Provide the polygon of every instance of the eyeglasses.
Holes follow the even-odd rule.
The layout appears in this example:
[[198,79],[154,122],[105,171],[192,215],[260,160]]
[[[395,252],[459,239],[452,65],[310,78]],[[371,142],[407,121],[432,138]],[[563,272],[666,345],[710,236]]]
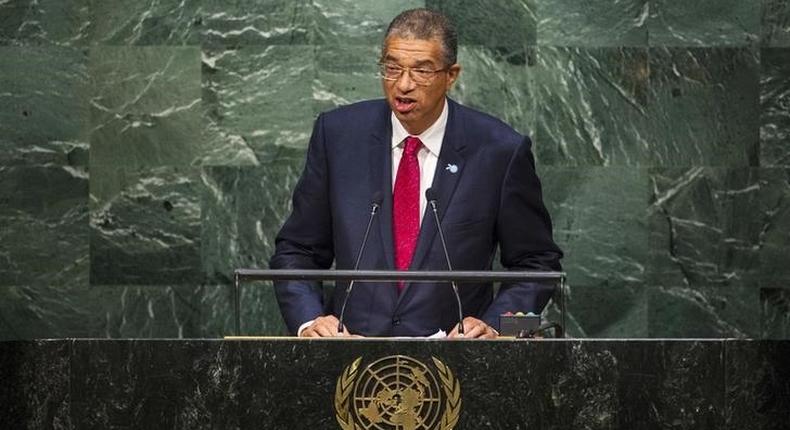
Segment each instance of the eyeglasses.
[[414,81],[418,85],[429,85],[433,80],[436,74],[447,71],[446,68],[434,70],[419,68],[403,67],[393,63],[381,62],[383,63],[379,63],[379,76],[385,80],[394,81],[399,80],[404,72],[408,71],[410,79]]

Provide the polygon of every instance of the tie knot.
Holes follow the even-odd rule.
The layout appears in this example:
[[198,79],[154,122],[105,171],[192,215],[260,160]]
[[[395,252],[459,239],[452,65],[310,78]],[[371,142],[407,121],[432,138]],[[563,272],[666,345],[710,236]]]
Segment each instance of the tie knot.
[[405,142],[404,155],[410,156],[414,156],[419,150],[422,145],[422,143],[419,138],[411,136],[406,138]]

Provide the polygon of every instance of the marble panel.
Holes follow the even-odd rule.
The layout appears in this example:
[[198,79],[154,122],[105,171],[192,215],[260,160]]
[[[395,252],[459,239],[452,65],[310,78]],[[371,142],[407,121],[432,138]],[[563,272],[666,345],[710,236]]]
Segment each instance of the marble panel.
[[756,166],[758,162],[759,146],[759,69],[755,51],[747,49],[717,48],[658,48],[650,50],[650,68],[651,92],[649,114],[651,120],[648,132],[654,140],[649,148],[651,165],[668,167],[685,166]]
[[114,301],[101,289],[90,286],[85,283],[61,286],[39,285],[6,286],[0,287],[0,340],[21,340],[30,339],[107,337],[106,319],[109,315],[107,303]]
[[[219,338],[234,333],[234,312],[231,286],[227,285],[159,285],[155,286],[101,285],[91,285],[55,287],[45,285],[41,286],[0,286],[0,340],[55,338]],[[253,314],[254,309],[250,309],[248,314]]]
[[102,337],[115,338],[153,339],[170,338],[186,339],[191,338],[219,338],[233,334],[233,324],[234,318],[231,286],[216,285],[130,286],[94,285],[94,289],[103,289],[104,308],[105,318]]
[[648,0],[599,0],[580,2],[572,0],[542,1],[538,7],[538,23],[537,40],[539,45],[544,46],[621,47],[625,46],[636,47],[647,46],[648,39],[647,24],[650,9]]
[[761,50],[760,79],[760,166],[777,166],[790,167],[790,113],[790,59],[790,48],[770,48]]
[[91,101],[91,165],[105,165],[124,166],[133,168],[197,164],[207,150],[201,134],[201,68],[199,47],[110,47],[100,46],[91,49],[90,70],[93,86]]
[[609,375],[616,391],[617,406],[612,412],[614,425],[609,428],[647,429],[664,428],[693,429],[721,428],[723,423],[724,399],[724,385],[723,344],[718,341],[692,341],[686,342],[656,341],[628,341],[590,343],[578,349],[582,354],[579,365],[584,366],[584,357],[609,357]]
[[461,45],[479,45],[493,47],[520,47],[536,44],[538,0],[519,0],[515,1],[507,0],[425,0],[426,7],[438,10],[447,15],[456,27]]
[[314,46],[246,46],[242,48],[204,52],[203,63],[203,98],[207,116],[219,133],[243,146],[245,157],[252,164],[264,163],[269,146],[306,149],[314,117],[313,87],[316,74]]
[[75,46],[87,44],[90,36],[89,31],[91,24],[90,8],[85,0],[14,0],[0,2],[0,45],[64,45]]
[[203,278],[200,268],[200,199],[201,187],[199,173],[195,168],[165,167],[139,170],[102,166],[92,168],[91,191],[90,243],[91,247],[91,283],[110,285],[150,285],[191,284],[201,282]]
[[[267,268],[269,259],[274,251],[274,239],[290,211],[290,202],[292,191],[301,172],[304,156],[302,151],[282,149],[273,162],[259,167],[216,167],[206,168],[203,175],[204,189],[202,200],[202,239],[203,243],[202,258],[203,271],[211,281],[229,286],[233,280],[233,270],[237,268]],[[244,283],[241,297],[241,312],[243,331],[247,334],[284,334],[285,330],[271,285],[267,283]]]
[[52,144],[52,142],[67,142],[75,144],[87,142],[88,100],[89,79],[86,51],[77,48],[42,46],[24,47],[0,47],[0,104],[0,162],[7,165],[9,157],[23,159],[38,156],[30,153],[46,151],[38,149],[40,145]]
[[790,339],[790,283],[786,282],[782,284],[782,288],[760,288],[761,322],[761,333],[760,338],[765,339]]
[[790,4],[785,0],[763,0],[763,7],[761,24],[762,30],[762,38],[761,42],[763,46],[780,47],[790,47]]
[[317,19],[317,11],[311,0],[203,0],[200,16],[200,23],[202,46],[216,49],[222,47],[238,48],[247,45],[300,45],[312,43],[314,39],[314,32]]
[[790,418],[790,367],[787,363],[790,356],[790,343],[775,341],[749,342],[739,342],[727,341],[725,345],[726,387],[726,412],[725,419],[727,429],[743,429],[778,430],[786,428]]
[[203,28],[202,7],[205,0],[176,1],[172,0],[158,1],[87,0],[91,18],[90,35],[91,43],[103,45],[199,45],[201,40],[201,32]]
[[[359,101],[364,100],[382,98],[383,92],[381,80],[378,76],[378,68],[377,63],[381,54],[381,45],[344,45],[324,45],[318,48],[315,53],[315,77],[312,82],[313,113],[316,114]],[[312,121],[305,118],[300,125],[305,130],[312,130]]]
[[240,399],[236,394],[238,384],[244,383],[239,378],[233,344],[218,342],[181,342],[151,341],[143,346],[137,341],[81,341],[73,347],[71,373],[71,417],[76,428],[164,427],[177,429],[198,428],[237,428],[240,417],[238,406]]
[[570,285],[567,297],[567,315],[566,320],[568,336],[575,338],[648,338],[648,294],[643,284],[625,282],[613,280],[603,282],[597,285]]
[[425,6],[425,0],[391,0],[384,2],[377,1],[341,0],[319,0],[310,2],[311,6],[314,10],[315,21],[313,25],[311,43],[330,46],[367,45],[380,45],[390,22],[402,11]]
[[544,201],[552,217],[555,240],[564,251],[563,268],[567,272],[569,285],[589,286],[641,282],[645,280],[646,262],[648,256],[646,214],[647,204],[646,191],[648,184],[647,168],[595,167],[573,168],[544,166],[538,168],[543,183]]
[[789,272],[786,262],[786,251],[790,238],[787,232],[790,206],[786,198],[790,186],[789,171],[782,169],[732,169],[695,167],[690,169],[655,169],[650,171],[651,191],[648,220],[650,249],[648,278],[649,284],[673,287],[720,286],[732,285],[756,287],[755,282],[764,279],[788,279]]
[[722,286],[700,286],[654,287],[647,288],[648,312],[648,335],[652,338],[756,338],[760,336],[760,313],[759,290],[752,287]]
[[0,285],[16,285],[43,284],[60,287],[68,285],[87,285],[88,263],[88,174],[84,166],[32,166],[18,165],[0,166],[0,256]]
[[647,23],[650,46],[741,46],[757,44],[759,38],[762,7],[761,1],[721,0],[698,0],[694,2],[686,2],[674,0],[650,0],[650,16]]
[[539,164],[573,166],[644,165],[647,161],[647,151],[654,138],[647,129],[650,119],[648,113],[649,75],[647,50],[636,48],[599,48],[591,49],[539,47],[537,53],[537,65],[529,72],[535,74],[536,122],[536,155]]
[[531,134],[535,123],[535,95],[531,92],[535,89],[532,84],[533,76],[529,70],[535,66],[535,48],[514,47],[461,46],[459,50],[459,63],[462,69],[459,79],[450,93],[450,97],[465,105],[492,115],[507,123],[522,134]]
[[71,419],[70,364],[71,342],[34,341],[25,343],[17,342],[0,342],[0,378],[3,382],[3,388],[0,392],[0,418],[5,428],[26,429],[70,429],[75,428]]

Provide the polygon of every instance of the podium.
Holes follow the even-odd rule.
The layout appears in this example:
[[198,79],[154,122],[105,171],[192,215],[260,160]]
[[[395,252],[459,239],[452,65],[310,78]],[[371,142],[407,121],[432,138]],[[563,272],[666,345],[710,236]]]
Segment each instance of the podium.
[[[449,398],[456,429],[786,429],[790,424],[790,342],[735,340],[379,340],[312,340],[288,338],[224,340],[107,340],[73,339],[0,342],[0,419],[3,428],[126,429],[341,429],[337,414],[350,417],[356,429],[389,428],[385,423],[371,424],[377,413],[392,419],[404,398],[392,400],[385,388],[394,368],[406,369],[413,386],[424,390],[416,400],[427,414],[433,401],[437,406],[429,424],[443,423]],[[437,401],[431,385],[446,388],[448,384],[459,388],[457,400],[451,395]],[[338,392],[338,381],[349,384],[350,367],[358,361],[353,383],[362,387]],[[428,371],[420,376],[423,364]],[[446,367],[438,370],[437,361]]]

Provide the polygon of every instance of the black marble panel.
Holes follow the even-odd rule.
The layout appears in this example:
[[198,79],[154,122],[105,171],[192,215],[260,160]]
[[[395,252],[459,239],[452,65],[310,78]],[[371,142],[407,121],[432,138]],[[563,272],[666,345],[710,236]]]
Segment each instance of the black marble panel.
[[[86,285],[88,269],[88,174],[84,166],[35,166],[13,165],[0,167],[0,269],[0,285],[48,285],[61,287],[69,285]],[[22,157],[23,152],[14,152]]]
[[530,0],[513,1],[505,0],[426,0],[424,5],[428,8],[439,10],[450,18],[459,33],[459,44],[466,45],[482,45],[492,47],[519,47],[536,44],[538,0]]
[[572,0],[541,1],[538,7],[538,44],[550,46],[618,47],[624,46],[635,47],[647,46],[648,40],[647,22],[650,10],[648,0],[597,0],[581,2]]
[[[596,343],[580,346],[577,350],[585,352],[587,356],[608,356],[611,373],[602,376],[610,378],[597,381],[598,384],[613,383],[617,390],[617,407],[613,411],[616,418],[615,425],[608,428],[649,429],[661,428],[700,429],[721,428],[723,424],[725,371],[723,363],[724,355],[723,343],[719,341],[695,341],[683,342],[661,341],[622,341]],[[580,367],[584,367],[584,360],[580,360]]]
[[3,387],[0,391],[0,421],[4,428],[25,429],[74,429],[71,413],[70,371],[72,341],[27,341],[25,342],[0,342],[0,379]]
[[761,24],[762,30],[762,45],[776,47],[790,47],[790,4],[785,0],[763,0],[763,8]]
[[759,290],[753,287],[719,286],[697,286],[690,287],[686,286],[668,287],[648,287],[647,292],[648,337],[655,338],[756,338],[760,336],[760,313]]
[[90,69],[93,82],[93,94],[91,100],[91,165],[110,165],[136,168],[157,166],[198,164],[207,149],[201,135],[201,76],[200,49],[195,47],[96,47],[91,50]]
[[75,428],[140,428],[144,427],[173,428],[239,428],[238,404],[247,400],[238,397],[238,384],[245,382],[240,378],[233,344],[221,342],[115,341],[81,341],[74,344],[71,361],[71,415]]
[[648,112],[650,126],[646,131],[652,141],[649,149],[651,165],[668,167],[685,166],[757,166],[759,149],[759,71],[756,52],[748,49],[709,49],[657,48],[650,50],[650,82],[651,94]]
[[648,57],[646,49],[630,48],[563,48],[539,47],[537,53],[537,67],[530,67],[536,86],[533,94],[536,99],[536,155],[540,165],[571,165],[575,166],[594,165],[641,165],[647,162],[647,151],[655,138],[649,135],[647,127],[651,120],[648,114]]
[[760,166],[779,166],[790,167],[790,107],[790,79],[786,78],[790,75],[790,48],[761,49],[760,96]]
[[260,341],[101,341],[97,340],[12,343],[0,344],[0,374],[26,396],[4,398],[0,405],[0,417],[11,416],[19,426],[66,428],[337,428],[333,398],[338,377],[351,362],[361,356],[363,367],[382,357],[401,354],[429,364],[434,356],[446,364],[461,386],[461,413],[457,428],[498,429],[533,428],[557,429],[576,428],[601,429],[724,428],[725,417],[732,428],[780,428],[787,416],[788,385],[785,342],[659,341],[459,341],[301,340],[275,339]]
[[123,169],[106,166],[93,167],[91,178],[90,267],[92,284],[121,285],[191,284],[200,282],[203,278],[200,268],[200,184],[199,171],[194,168]]
[[722,0],[699,0],[692,2],[684,2],[673,0],[650,0],[650,17],[647,24],[650,46],[743,46],[757,43],[759,38],[762,7],[761,1]]
[[760,338],[765,339],[790,339],[790,283],[786,282],[779,288],[764,288],[760,289],[761,321],[762,325]]
[[90,37],[89,30],[91,23],[90,7],[85,0],[12,0],[0,3],[0,45],[80,45],[87,44]]
[[749,429],[772,430],[786,429],[790,420],[790,367],[787,362],[790,355],[790,343],[777,341],[747,342],[739,342],[727,341],[725,345],[726,387],[726,429]]
[[729,169],[696,167],[689,169],[656,169],[650,171],[651,191],[648,221],[650,253],[648,278],[651,285],[682,287],[726,285],[755,287],[755,282],[762,279],[787,279],[790,275],[784,255],[790,240],[787,233],[790,204],[785,197],[790,186],[790,172],[784,169]]

